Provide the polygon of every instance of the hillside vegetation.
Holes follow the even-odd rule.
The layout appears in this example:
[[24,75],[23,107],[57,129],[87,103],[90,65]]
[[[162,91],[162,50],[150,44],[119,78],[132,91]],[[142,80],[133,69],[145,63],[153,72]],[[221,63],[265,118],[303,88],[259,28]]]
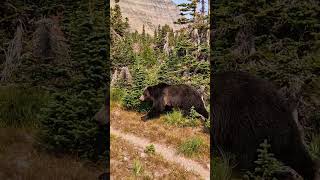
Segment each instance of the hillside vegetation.
[[[17,154],[32,154],[18,163],[25,163],[26,168],[20,170],[25,171],[14,175],[15,179],[30,178],[47,179],[58,178],[65,174],[65,178],[88,179],[96,178],[105,167],[104,163],[107,153],[105,127],[101,126],[94,120],[94,116],[105,102],[106,82],[107,78],[106,25],[107,20],[103,1],[83,0],[69,2],[59,1],[19,1],[1,1],[0,38],[0,102],[1,106],[0,115],[0,124],[3,132],[11,131],[7,136],[23,133],[22,138],[13,138],[2,136],[0,142],[4,143],[6,138],[14,143],[6,148],[13,149],[17,145]],[[1,158],[1,168],[12,168],[17,170],[21,168],[11,166],[5,162],[11,160]],[[14,155],[14,151],[4,151],[0,154],[10,157]],[[4,175],[2,179],[7,179],[13,177],[12,173]],[[30,141],[25,142],[23,136],[32,137]],[[47,162],[52,162],[52,167],[44,166]],[[24,128],[32,130],[23,134]],[[66,175],[65,169],[73,171]],[[44,170],[42,174],[35,171]],[[25,145],[25,149],[21,146]]]

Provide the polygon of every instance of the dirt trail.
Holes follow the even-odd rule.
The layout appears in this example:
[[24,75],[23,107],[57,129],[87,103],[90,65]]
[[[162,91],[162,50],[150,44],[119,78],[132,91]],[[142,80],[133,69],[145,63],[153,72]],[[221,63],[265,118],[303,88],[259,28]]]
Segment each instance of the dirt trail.
[[[175,149],[165,146],[165,145],[152,142],[153,145],[155,146],[156,152],[163,156],[166,160],[176,163],[180,165],[189,171],[192,171],[199,174],[203,179],[210,179],[210,167],[204,167],[200,164],[199,163],[179,155]],[[111,127],[110,128],[110,133],[120,137],[134,145],[143,148],[152,143],[148,139],[139,137],[132,134],[122,132],[118,130]]]
[[195,137],[201,139],[204,143],[200,150],[196,154],[196,156],[187,157],[185,158],[191,159],[199,163],[205,167],[210,163],[210,138],[209,133],[203,132],[203,126],[199,125],[194,127],[180,127],[173,125],[166,124],[165,120],[165,116],[161,116],[160,118],[145,122],[141,120],[142,113],[132,111],[128,111],[124,109],[118,104],[114,103],[111,107],[110,123],[113,128],[121,131],[125,133],[129,133],[134,135],[148,139],[152,142],[156,142],[160,144],[164,144],[176,149],[177,149],[183,144],[187,141]]

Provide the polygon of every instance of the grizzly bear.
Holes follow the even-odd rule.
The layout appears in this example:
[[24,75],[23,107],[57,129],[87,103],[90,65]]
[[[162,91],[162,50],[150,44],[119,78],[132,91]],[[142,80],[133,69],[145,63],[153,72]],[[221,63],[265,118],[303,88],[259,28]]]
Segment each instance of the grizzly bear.
[[295,117],[295,111],[288,104],[283,96],[282,97],[274,85],[267,81],[243,72],[223,72],[221,73],[212,74],[211,83],[213,86],[210,99],[210,104],[212,109],[211,114],[213,121],[213,132],[212,134],[215,147],[213,148],[216,153],[226,152],[234,154],[237,162],[238,169],[250,169],[255,166],[254,162],[257,158],[257,150],[265,138],[271,146],[271,151],[277,159],[295,170],[307,180],[317,179],[319,176],[318,172],[319,168],[318,161],[313,159],[308,150],[303,135],[303,131]]
[[152,101],[152,107],[150,111],[146,115],[142,117],[142,120],[146,120],[151,119],[159,116],[163,112],[167,110],[171,111],[174,107],[182,111],[183,115],[189,115],[190,111],[193,106],[197,112],[207,119],[208,117],[208,112],[206,111],[203,99],[199,92],[194,88],[190,86],[182,84],[176,85],[171,85],[164,83],[160,83],[153,86],[146,87],[142,95],[139,99],[142,101]]

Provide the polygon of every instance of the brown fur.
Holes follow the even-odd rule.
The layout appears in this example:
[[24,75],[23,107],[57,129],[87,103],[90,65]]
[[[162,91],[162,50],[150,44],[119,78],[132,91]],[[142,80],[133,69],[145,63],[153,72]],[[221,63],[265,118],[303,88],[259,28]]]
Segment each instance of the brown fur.
[[181,84],[179,85],[170,85],[163,83],[161,83],[154,86],[150,86],[145,89],[143,94],[140,98],[141,101],[152,101],[153,103],[152,109],[149,111],[147,115],[142,117],[143,121],[144,120],[150,119],[158,116],[167,109],[177,108],[181,110],[185,114],[183,115],[188,115],[192,106],[194,106],[195,110],[200,114],[206,118],[208,118],[208,113],[205,108],[201,96],[197,91],[197,90],[190,86]]
[[257,78],[246,73],[238,72],[226,72],[213,75],[212,81],[213,91],[211,94],[211,101],[213,125],[213,136],[215,145],[220,148],[225,152],[230,152],[235,154],[238,162],[238,168],[243,169],[249,169],[254,167],[254,162],[257,158],[257,148],[266,138],[271,146],[271,150],[277,159],[290,166],[299,173],[307,180],[314,179],[317,173],[318,167],[308,151],[304,141],[302,129],[299,128],[298,122],[294,119],[293,110],[289,108],[283,97],[278,93],[277,88],[267,81]]

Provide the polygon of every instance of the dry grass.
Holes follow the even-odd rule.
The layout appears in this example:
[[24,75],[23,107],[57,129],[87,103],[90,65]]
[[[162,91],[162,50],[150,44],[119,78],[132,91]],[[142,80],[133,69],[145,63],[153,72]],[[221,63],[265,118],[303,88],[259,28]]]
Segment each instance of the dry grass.
[[177,149],[178,149],[180,145],[188,139],[193,137],[197,137],[203,139],[204,143],[204,148],[194,156],[190,158],[194,160],[205,166],[210,163],[210,135],[203,132],[202,126],[196,127],[179,127],[168,125],[163,121],[165,121],[163,116],[158,119],[151,120],[147,122],[142,121],[140,118],[143,114],[140,113],[127,111],[123,109],[117,103],[111,103],[111,116],[110,121],[113,128],[121,130],[121,131],[131,133],[141,137],[145,137],[151,141],[163,144],[167,144]]
[[34,143],[34,130],[31,130],[19,128],[0,128],[0,179],[8,179],[16,180],[14,179],[33,180],[81,180],[96,179],[103,171],[103,167],[98,167],[92,164],[83,162],[76,158],[68,156],[58,157],[42,152],[37,151],[33,145]]
[[111,142],[111,150],[110,154],[111,160],[111,178],[114,179],[199,179],[199,177],[192,173],[185,170],[178,165],[170,163],[165,160],[159,155],[149,155],[144,153],[144,149],[135,147],[126,141],[116,136],[112,135]]

